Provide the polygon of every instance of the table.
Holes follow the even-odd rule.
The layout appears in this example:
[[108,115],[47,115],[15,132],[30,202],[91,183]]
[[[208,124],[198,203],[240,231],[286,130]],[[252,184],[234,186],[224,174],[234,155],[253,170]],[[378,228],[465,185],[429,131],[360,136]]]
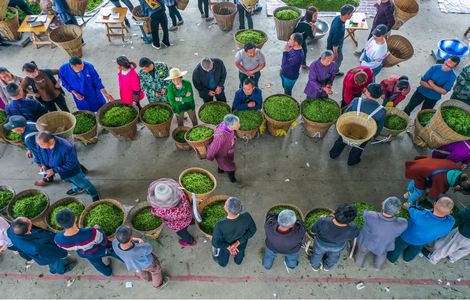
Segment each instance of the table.
[[53,15],[48,15],[45,23],[41,26],[36,26],[34,27],[26,21],[31,17],[38,17],[34,15],[27,15],[24,19],[21,25],[18,30],[18,32],[27,32],[31,33],[32,43],[38,48],[43,45],[51,45],[51,48],[56,47],[49,38],[50,27],[49,27],[51,23],[55,16]]
[[[115,7],[113,8],[102,8],[99,13],[96,23],[100,23],[105,24],[107,32],[107,36],[110,43],[111,41],[111,37],[120,37],[124,43],[125,34],[129,31],[125,25],[125,20],[128,9],[127,7]],[[120,18],[116,19],[111,16],[106,17],[102,15],[111,11],[113,13],[118,13]]]
[[364,13],[353,13],[353,15],[351,19],[346,21],[345,26],[347,33],[345,37],[344,36],[344,40],[350,36],[356,47],[358,46],[358,42],[355,35],[355,31],[360,30],[369,30],[368,25],[366,19],[366,14]]

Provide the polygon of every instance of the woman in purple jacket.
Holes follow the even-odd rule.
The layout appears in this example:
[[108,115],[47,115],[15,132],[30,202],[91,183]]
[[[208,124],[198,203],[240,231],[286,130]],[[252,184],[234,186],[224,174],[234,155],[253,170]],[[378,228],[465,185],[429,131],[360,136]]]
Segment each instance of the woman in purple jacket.
[[224,117],[224,121],[216,127],[213,141],[208,148],[207,159],[211,161],[215,159],[218,165],[218,173],[228,172],[227,173],[231,182],[236,182],[235,174],[236,166],[234,161],[235,139],[236,141],[235,131],[239,129],[240,125],[238,117],[232,114],[229,114]]
[[432,158],[441,158],[450,160],[456,163],[460,163],[469,164],[470,162],[470,140],[465,141],[461,141],[442,146],[432,152]]
[[333,93],[332,85],[336,75],[335,73],[336,65],[334,61],[333,51],[327,50],[322,53],[320,58],[312,63],[309,68],[309,78],[304,92],[309,99],[326,98]]

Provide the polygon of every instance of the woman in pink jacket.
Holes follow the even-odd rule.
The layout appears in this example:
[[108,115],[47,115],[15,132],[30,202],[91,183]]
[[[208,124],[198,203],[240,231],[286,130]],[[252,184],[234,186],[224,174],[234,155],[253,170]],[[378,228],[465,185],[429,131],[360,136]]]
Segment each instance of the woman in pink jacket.
[[144,93],[141,88],[139,76],[135,70],[136,66],[135,62],[130,62],[128,58],[124,56],[119,56],[116,61],[119,70],[118,77],[119,86],[120,92],[120,99],[122,103],[129,105],[137,105],[138,108],[141,109],[140,101],[144,98]]

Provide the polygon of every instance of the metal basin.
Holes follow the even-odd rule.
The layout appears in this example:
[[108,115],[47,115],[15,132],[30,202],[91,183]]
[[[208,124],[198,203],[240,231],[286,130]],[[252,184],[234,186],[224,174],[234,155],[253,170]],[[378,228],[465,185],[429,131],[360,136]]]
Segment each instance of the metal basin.
[[315,24],[316,28],[317,28],[317,32],[314,39],[312,40],[318,40],[322,38],[328,34],[330,29],[330,26],[328,22],[323,19],[318,18]]

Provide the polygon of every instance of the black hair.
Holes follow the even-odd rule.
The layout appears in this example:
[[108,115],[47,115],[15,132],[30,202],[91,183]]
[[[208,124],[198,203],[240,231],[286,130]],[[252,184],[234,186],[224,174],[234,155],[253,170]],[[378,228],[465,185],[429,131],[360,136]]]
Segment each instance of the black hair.
[[0,67],[0,74],[3,73],[10,73],[8,69],[5,67]]
[[245,52],[251,49],[255,49],[256,47],[256,45],[254,43],[250,42],[244,45],[244,50]]
[[304,19],[305,17],[305,21],[309,23],[312,22],[314,12],[310,10],[307,9],[305,12]]
[[56,220],[58,225],[65,229],[71,228],[74,225],[76,218],[75,214],[70,209],[66,208],[62,209],[56,214]]
[[47,131],[43,131],[38,133],[36,138],[42,142],[44,143],[48,143],[52,140],[56,138],[55,137],[51,132]]
[[13,83],[8,84],[5,89],[6,89],[7,94],[11,96],[11,97],[15,97],[19,95],[20,91],[20,87],[16,83],[12,82]]
[[24,235],[28,232],[30,224],[22,218],[17,218],[12,222],[10,226],[13,232],[17,235]]
[[125,225],[122,225],[118,227],[115,233],[115,236],[117,240],[121,243],[127,243],[131,240],[132,236],[132,229],[129,227]]
[[255,85],[255,82],[250,78],[246,78],[243,82],[243,85],[251,84],[254,88]]
[[69,63],[74,66],[83,64],[83,62],[81,58],[77,56],[73,56],[69,59]]
[[148,58],[146,57],[144,57],[139,60],[139,67],[148,67],[153,64],[154,64],[154,62]]
[[347,4],[341,7],[340,12],[341,16],[349,15],[350,14],[354,12],[355,8],[354,6],[350,4]]
[[458,65],[460,63],[461,59],[460,57],[454,55],[449,57],[450,60]]
[[126,56],[119,56],[116,60],[116,62],[118,65],[127,69],[131,68],[131,66],[136,67],[136,65],[135,63],[130,61]]
[[400,81],[404,80],[409,81],[409,77],[405,75],[401,75],[403,76],[400,76],[398,80]]
[[335,216],[336,221],[342,224],[348,224],[352,222],[355,218],[357,215],[357,208],[353,206],[346,203],[339,205],[336,209],[334,213],[334,218]]
[[293,40],[300,45],[301,45],[303,41],[303,37],[301,33],[293,33]]
[[310,6],[305,10],[307,11],[311,11],[313,13],[318,12],[318,9],[314,6]]
[[39,69],[38,68],[35,62],[33,61],[29,62],[31,63],[25,63],[22,68],[22,72],[23,71],[30,73],[34,72]]

